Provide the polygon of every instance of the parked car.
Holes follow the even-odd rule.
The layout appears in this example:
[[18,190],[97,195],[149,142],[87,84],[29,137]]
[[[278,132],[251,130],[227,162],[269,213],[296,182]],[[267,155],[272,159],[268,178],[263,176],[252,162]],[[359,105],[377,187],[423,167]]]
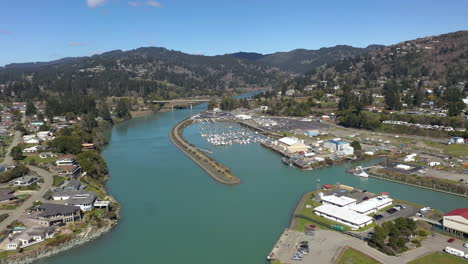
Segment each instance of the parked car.
[[447,242],[450,243],[452,243],[456,240],[454,238],[450,238]]
[[464,243],[463,246],[468,248],[468,243]]
[[398,211],[394,208],[390,208],[392,209],[387,210],[388,213],[393,214]]
[[407,207],[405,206],[400,204],[396,206],[399,207],[402,209],[405,209]]
[[371,199],[367,196],[366,196],[362,199],[364,200],[368,200]]
[[379,214],[378,215],[374,215],[373,217],[375,220],[379,220],[383,218],[384,216]]

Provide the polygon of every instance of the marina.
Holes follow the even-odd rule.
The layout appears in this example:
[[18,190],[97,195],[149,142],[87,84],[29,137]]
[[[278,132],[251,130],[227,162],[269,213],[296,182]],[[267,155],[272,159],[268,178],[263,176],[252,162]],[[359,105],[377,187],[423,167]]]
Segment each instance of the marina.
[[[122,202],[122,221],[113,232],[91,243],[38,263],[59,264],[64,263],[75,264],[91,262],[105,255],[108,262],[117,263],[152,263],[156,257],[159,262],[174,263],[218,263],[221,258],[225,264],[252,263],[267,263],[266,257],[291,219],[288,213],[292,211],[303,194],[315,188],[320,178],[321,184],[338,182],[377,193],[387,191],[402,199],[439,209],[445,212],[465,206],[468,199],[439,192],[432,191],[373,178],[363,181],[361,177],[352,176],[345,170],[359,166],[367,167],[383,161],[379,159],[347,163],[310,171],[294,169],[283,164],[277,154],[256,144],[237,144],[215,147],[204,138],[196,125],[184,129],[184,137],[199,149],[214,151],[210,155],[229,168],[242,179],[242,184],[234,186],[222,185],[207,177],[205,172],[171,143],[168,137],[170,130],[179,122],[205,109],[206,105],[198,105],[192,110],[188,109],[159,113],[151,116],[134,119],[113,127],[110,143],[104,150],[104,155],[112,175],[108,183],[109,191]],[[137,190],[141,194],[151,194],[151,199],[142,201],[140,196],[128,190]],[[184,247],[184,253],[174,258],[175,244]],[[151,229],[135,229],[136,226],[151,226]],[[311,255],[317,247],[311,244]],[[139,253],[129,255],[129,250]],[[190,197],[190,202],[186,201],[184,197]],[[232,254],[233,250],[243,254]],[[188,225],[192,228],[182,228]]]

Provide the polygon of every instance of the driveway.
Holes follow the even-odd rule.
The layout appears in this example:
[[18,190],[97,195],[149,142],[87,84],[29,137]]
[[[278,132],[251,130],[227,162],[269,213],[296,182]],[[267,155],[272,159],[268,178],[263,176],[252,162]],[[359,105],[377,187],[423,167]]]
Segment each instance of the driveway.
[[13,161],[10,154],[11,154],[11,149],[15,146],[19,144],[21,136],[21,132],[17,131],[15,131],[13,139],[11,144],[8,146],[6,155],[2,163],[0,163],[0,166],[9,166],[13,165]]
[[27,166],[30,170],[36,173],[43,178],[44,182],[40,184],[40,189],[32,194],[30,198],[28,199],[21,205],[15,210],[10,210],[7,212],[9,215],[6,219],[0,222],[0,231],[6,229],[6,226],[15,220],[17,220],[24,212],[25,214],[26,209],[32,206],[34,201],[45,201],[42,197],[52,186],[53,182],[53,174],[43,169],[32,166]]

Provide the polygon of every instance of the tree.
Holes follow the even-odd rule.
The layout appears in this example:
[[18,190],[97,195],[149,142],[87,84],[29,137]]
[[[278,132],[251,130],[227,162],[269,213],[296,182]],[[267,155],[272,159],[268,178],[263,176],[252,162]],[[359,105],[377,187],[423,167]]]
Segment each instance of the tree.
[[130,107],[128,99],[120,99],[117,104],[117,105],[115,113],[118,118],[125,119],[131,118],[130,109]]
[[16,160],[22,160],[24,158],[22,150],[23,149],[19,146],[14,146],[11,150],[10,154],[13,159]]
[[87,172],[87,174],[94,178],[99,179],[106,175],[108,173],[106,163],[100,154],[95,150],[88,150],[81,153],[77,156],[77,160],[83,170]]
[[37,113],[37,110],[34,104],[31,100],[28,100],[26,104],[26,113],[25,111],[26,116],[31,116]]
[[211,110],[213,110],[216,106],[217,108],[217,103],[215,99],[211,99],[208,104],[208,109]]
[[359,141],[354,140],[350,145],[354,148],[355,151],[361,151],[362,149],[361,145]]
[[81,141],[80,137],[72,136],[60,136],[51,141],[51,142],[50,146],[55,149],[56,152],[62,153],[66,153],[77,154],[81,152]]

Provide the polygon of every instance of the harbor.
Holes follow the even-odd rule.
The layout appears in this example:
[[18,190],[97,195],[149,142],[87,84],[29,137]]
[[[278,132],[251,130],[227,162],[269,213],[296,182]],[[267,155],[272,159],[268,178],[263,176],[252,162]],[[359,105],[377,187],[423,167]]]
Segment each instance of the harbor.
[[[55,264],[67,263],[74,264],[92,262],[106,254],[106,261],[114,263],[151,263],[156,257],[160,262],[173,263],[217,263],[220,259],[227,264],[250,263],[268,263],[266,257],[289,222],[290,216],[302,194],[316,189],[317,180],[321,179],[321,184],[338,182],[377,193],[386,191],[403,200],[426,205],[447,212],[467,205],[468,199],[369,177],[365,179],[345,172],[350,168],[358,166],[368,167],[380,163],[382,159],[351,162],[309,171],[292,168],[283,164],[279,155],[255,143],[214,146],[201,136],[201,131],[195,126],[189,126],[184,131],[184,137],[197,148],[212,151],[210,155],[220,163],[230,168],[236,176],[242,179],[242,184],[233,186],[219,184],[206,176],[206,172],[172,144],[168,136],[172,128],[181,121],[204,110],[206,106],[200,105],[191,109],[170,111],[131,120],[114,126],[108,147],[103,152],[112,175],[108,184],[110,192],[122,202],[122,221],[113,232],[91,243],[49,259],[42,263]],[[142,201],[140,196],[128,191],[138,189],[141,194],[146,193],[151,194],[151,199]],[[184,247],[185,253],[174,257],[174,244]],[[317,239],[333,239],[327,232],[322,236],[316,235]],[[310,241],[311,257],[318,248]],[[153,226],[149,229],[135,229],[135,226]],[[130,249],[139,252],[137,256],[127,253]],[[327,243],[322,240],[313,243]],[[138,175],[137,179],[128,175]],[[185,197],[191,197],[188,202]]]

